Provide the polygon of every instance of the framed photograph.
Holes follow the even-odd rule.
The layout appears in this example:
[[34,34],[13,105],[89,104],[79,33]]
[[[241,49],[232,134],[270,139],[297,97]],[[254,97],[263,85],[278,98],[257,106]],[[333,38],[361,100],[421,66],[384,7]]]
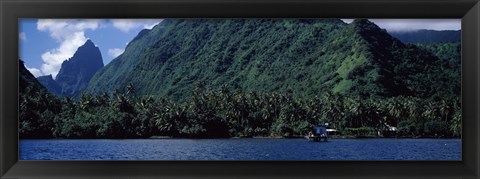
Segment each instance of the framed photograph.
[[325,1],[317,0],[295,1],[231,1],[227,0],[193,1],[20,1],[1,1],[1,61],[0,100],[1,128],[0,175],[6,178],[52,177],[59,178],[145,178],[206,178],[363,178],[479,178],[479,159],[478,82],[480,31],[479,27],[480,7],[478,0],[454,1]]

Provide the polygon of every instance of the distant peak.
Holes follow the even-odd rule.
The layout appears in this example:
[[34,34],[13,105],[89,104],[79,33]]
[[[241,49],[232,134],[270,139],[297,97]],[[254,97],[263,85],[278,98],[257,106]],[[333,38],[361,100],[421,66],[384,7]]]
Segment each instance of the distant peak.
[[94,43],[89,39],[85,42],[85,44],[81,46],[91,46],[96,47]]
[[50,75],[46,75],[37,77],[37,79],[52,79],[53,81],[53,77],[52,74],[48,74]]

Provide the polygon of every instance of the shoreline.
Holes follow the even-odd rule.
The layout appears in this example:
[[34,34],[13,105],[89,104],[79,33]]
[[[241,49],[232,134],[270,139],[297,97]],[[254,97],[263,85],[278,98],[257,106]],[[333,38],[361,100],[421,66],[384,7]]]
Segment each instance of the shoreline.
[[[55,140],[56,139],[60,140],[64,139],[73,140],[80,140],[84,139],[95,140],[95,139],[102,140],[118,140],[141,139],[150,139],[154,140],[171,139],[305,139],[305,136],[291,136],[287,137],[281,136],[263,136],[241,137],[218,138],[180,138],[168,136],[151,136],[153,137],[145,138],[19,138],[19,140],[40,140],[51,139]],[[390,137],[370,136],[359,136],[361,137],[355,136],[333,135],[332,135],[327,138],[332,139],[463,139],[460,137]]]
[[[180,139],[198,140],[209,139],[229,140],[244,139],[302,139],[309,140],[302,137],[298,137],[294,138],[290,137],[242,137],[220,138],[184,138],[164,137],[156,137],[152,138],[76,138],[72,139],[64,138],[43,138],[45,139],[34,138],[28,139],[30,138],[23,138],[18,140],[24,140],[138,140],[159,140]],[[371,139],[461,139],[463,138],[455,137],[442,137],[444,138],[438,137],[347,137],[344,136],[340,137],[330,137],[327,139],[331,140],[331,139],[335,140],[352,139],[366,140]]]
[[[371,136],[357,136],[337,135],[331,135],[327,138],[332,139],[382,139],[380,138],[389,139],[461,139],[461,137],[429,137],[425,136],[421,137],[391,137]],[[243,137],[239,137],[219,138],[179,138],[167,136],[151,136],[153,137],[145,138],[146,139],[305,139],[305,136],[287,136],[289,137],[281,136],[261,136]]]

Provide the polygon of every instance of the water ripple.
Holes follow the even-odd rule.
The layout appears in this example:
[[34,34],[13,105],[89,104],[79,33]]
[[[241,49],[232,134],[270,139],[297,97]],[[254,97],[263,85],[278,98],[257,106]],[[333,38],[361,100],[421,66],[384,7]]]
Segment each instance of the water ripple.
[[46,140],[20,140],[20,160],[461,160],[461,139],[332,139],[327,142],[309,142],[303,139],[182,139],[138,139],[116,140],[77,140],[50,139]]

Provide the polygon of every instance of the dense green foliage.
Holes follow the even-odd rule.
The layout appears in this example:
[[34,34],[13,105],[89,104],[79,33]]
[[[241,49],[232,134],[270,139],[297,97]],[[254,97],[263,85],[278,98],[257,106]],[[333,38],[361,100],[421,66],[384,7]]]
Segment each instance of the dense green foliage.
[[[461,69],[461,44],[459,40],[458,42],[444,43],[438,43],[426,45],[418,44],[416,45],[418,46],[429,51],[442,60],[447,62],[451,69]],[[459,74],[459,72],[456,73]]]
[[58,100],[45,89],[25,67],[23,61],[19,60],[19,131],[20,138],[47,138],[52,137],[53,120],[56,114],[60,112]]
[[[365,100],[327,93],[321,96],[307,99],[296,98],[289,94],[269,93],[243,92],[239,91],[231,92],[225,87],[218,91],[207,90],[198,82],[191,98],[185,104],[180,104],[164,99],[157,100],[150,96],[134,97],[135,89],[131,84],[125,89],[126,93],[122,94],[117,91],[111,95],[105,94],[96,96],[84,95],[76,102],[69,97],[63,98],[59,104],[57,99],[48,104],[39,104],[32,101],[44,101],[53,99],[43,99],[39,96],[32,96],[30,101],[26,101],[20,105],[35,105],[44,111],[39,115],[34,115],[39,123],[45,126],[40,126],[43,133],[42,137],[81,138],[143,138],[155,135],[179,137],[200,138],[245,137],[260,136],[282,136],[286,137],[306,135],[318,123],[329,123],[331,127],[338,129],[345,135],[349,135],[361,137],[378,136],[377,131],[383,131],[388,130],[388,125],[399,126],[399,136],[412,137],[426,136],[431,137],[452,137],[461,135],[461,106],[458,98],[425,100],[413,97],[398,97],[383,99],[371,99]],[[22,135],[22,131],[40,130],[26,125],[21,125],[21,137],[32,137],[28,135]],[[29,119],[30,114],[21,113],[21,119]]]
[[183,20],[167,19],[151,30],[142,31],[127,47],[125,52],[95,74],[85,92],[78,100],[40,95],[27,91],[22,93],[20,119],[24,121],[20,125],[21,137],[30,138],[29,131],[41,133],[40,137],[81,138],[143,138],[153,136],[165,136],[199,138],[269,136],[283,136],[288,137],[306,135],[315,124],[328,123],[343,134],[361,137],[377,136],[392,126],[398,127],[398,136],[411,137],[452,137],[461,135],[461,103],[460,98],[461,76],[459,43],[448,43],[425,45],[404,44],[367,20],[356,20],[348,25],[339,20],[265,19],[197,19]]
[[361,137],[376,137],[378,135],[377,130],[371,127],[362,127],[358,128],[346,128],[344,129],[344,133],[345,135]]
[[270,93],[289,93],[297,97],[313,97],[329,92],[366,98],[376,97],[412,96],[427,98],[439,92],[446,95],[459,95],[460,78],[449,78],[458,71],[451,71],[449,66],[429,51],[413,45],[405,45],[368,20],[357,20],[347,25],[340,20],[265,19],[168,19],[148,32],[144,32],[131,42],[124,53],[98,72],[92,79],[86,91],[93,94],[111,93],[115,89],[121,88],[129,83],[133,83],[137,88],[138,95],[152,95],[157,99],[163,97],[180,103],[189,100],[196,81],[203,81],[206,87],[217,90],[226,85],[232,90],[252,91]]

